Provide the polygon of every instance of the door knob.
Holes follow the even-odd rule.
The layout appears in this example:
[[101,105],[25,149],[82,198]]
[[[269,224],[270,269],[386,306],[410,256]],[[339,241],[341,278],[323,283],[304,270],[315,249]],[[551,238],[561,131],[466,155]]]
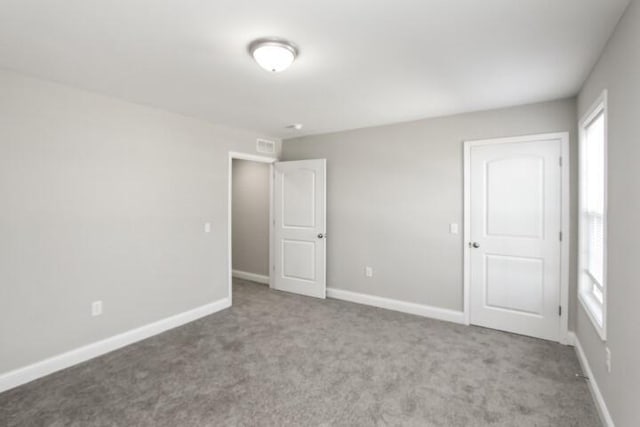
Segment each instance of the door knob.
[[321,239],[326,238],[326,234],[320,233],[317,236],[318,239]]
[[476,242],[470,242],[469,245],[470,248],[478,248],[481,246]]

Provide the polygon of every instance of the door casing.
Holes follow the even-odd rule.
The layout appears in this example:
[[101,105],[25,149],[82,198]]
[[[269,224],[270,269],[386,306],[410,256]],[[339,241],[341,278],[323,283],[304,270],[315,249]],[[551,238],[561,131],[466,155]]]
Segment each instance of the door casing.
[[470,325],[470,249],[468,245],[471,238],[470,230],[471,186],[470,178],[471,164],[471,148],[475,146],[510,143],[544,141],[552,139],[559,140],[562,161],[561,182],[561,220],[562,232],[560,270],[561,275],[560,282],[560,304],[562,312],[560,319],[560,343],[569,344],[568,328],[569,308],[569,286],[570,256],[569,252],[570,232],[570,163],[569,132],[560,132],[512,137],[477,140],[469,140],[464,142],[464,231],[463,247],[464,267],[463,278],[464,312],[465,324]]

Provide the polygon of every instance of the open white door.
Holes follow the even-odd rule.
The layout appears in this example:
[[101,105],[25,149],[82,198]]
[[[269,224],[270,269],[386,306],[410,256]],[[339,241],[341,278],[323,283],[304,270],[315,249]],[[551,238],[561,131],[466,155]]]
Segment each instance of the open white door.
[[469,221],[468,240],[470,308],[470,322],[473,324],[555,341],[559,340],[560,330],[561,274],[562,186],[561,137],[534,137],[517,139],[472,142],[467,145]]
[[326,184],[325,177],[326,159],[309,160],[282,162],[275,163],[274,197],[274,260],[272,285],[274,289],[321,298],[326,298]]

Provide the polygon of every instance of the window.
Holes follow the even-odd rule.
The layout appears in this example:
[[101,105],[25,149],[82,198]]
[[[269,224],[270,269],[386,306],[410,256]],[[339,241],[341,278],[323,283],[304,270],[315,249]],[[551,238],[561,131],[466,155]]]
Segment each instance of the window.
[[579,299],[602,339],[606,340],[606,297],[607,293],[606,284],[606,160],[607,138],[607,111],[606,107],[607,95],[605,90],[580,123],[580,171],[579,175],[580,189],[580,200],[579,225],[580,229],[579,256]]

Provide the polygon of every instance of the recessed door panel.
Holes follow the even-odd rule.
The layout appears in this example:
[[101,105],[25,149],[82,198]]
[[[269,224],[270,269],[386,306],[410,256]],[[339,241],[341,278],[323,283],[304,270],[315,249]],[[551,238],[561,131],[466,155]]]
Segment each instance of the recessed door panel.
[[487,198],[486,203],[487,235],[513,237],[529,237],[538,238],[542,235],[544,220],[544,158],[536,156],[522,156],[524,157],[503,158],[487,162],[486,168]]
[[516,312],[539,315],[543,314],[544,286],[544,259],[493,255],[486,255],[486,279],[485,283],[486,289],[485,294],[487,307],[499,308]]
[[282,201],[282,227],[308,228],[315,227],[315,197],[315,187],[316,171],[308,169],[296,169],[282,172],[282,190],[283,194]]
[[284,278],[297,279],[312,281],[315,280],[315,258],[316,242],[312,242],[295,240],[284,239],[282,242],[283,246],[282,250],[283,254],[282,261],[282,273]]

